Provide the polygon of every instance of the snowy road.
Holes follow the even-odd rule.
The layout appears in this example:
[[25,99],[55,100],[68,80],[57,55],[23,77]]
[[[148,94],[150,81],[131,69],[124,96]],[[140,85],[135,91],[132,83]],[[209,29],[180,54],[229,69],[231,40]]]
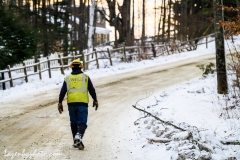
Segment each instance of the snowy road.
[[[14,153],[31,153],[35,154],[32,159],[73,159],[94,160],[125,159],[127,160],[138,159],[140,151],[136,149],[137,147],[133,145],[132,141],[136,136],[133,131],[134,120],[138,119],[137,115],[138,111],[134,110],[132,106],[138,100],[145,97],[149,93],[162,91],[167,88],[201,76],[202,72],[196,66],[197,64],[210,61],[215,62],[214,55],[206,55],[206,56],[195,58],[173,63],[161,65],[155,67],[98,79],[92,79],[97,92],[99,104],[99,110],[95,111],[91,106],[92,102],[90,102],[89,111],[88,129],[86,131],[84,139],[85,151],[80,151],[72,147],[71,135],[66,101],[63,102],[64,110],[63,114],[59,114],[57,108],[57,102],[61,84],[55,88],[44,92],[35,93],[34,98],[27,98],[27,95],[21,99],[15,99],[4,107],[1,112],[0,129],[0,144],[1,154],[0,159],[11,159],[10,155]],[[24,159],[18,155],[13,159]],[[51,156],[51,154],[62,154],[59,156]],[[38,157],[43,155],[44,158]]]

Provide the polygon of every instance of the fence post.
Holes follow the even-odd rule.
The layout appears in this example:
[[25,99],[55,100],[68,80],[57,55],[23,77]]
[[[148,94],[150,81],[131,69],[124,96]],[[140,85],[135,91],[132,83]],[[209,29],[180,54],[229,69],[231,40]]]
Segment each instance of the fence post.
[[41,81],[42,79],[41,72],[41,68],[40,61],[39,60],[38,65],[39,77]]
[[141,56],[140,49],[140,45],[137,50],[138,52],[138,61],[141,61]]
[[151,43],[153,55],[154,58],[156,58],[156,52],[155,47],[153,43]]
[[109,58],[111,67],[112,65],[112,61],[110,51],[108,47],[107,49],[108,54]]
[[[84,70],[88,70],[88,63],[87,63],[89,60],[89,56],[90,56],[87,51],[86,54],[87,54],[85,57],[85,52],[83,52],[82,58],[83,60]],[[85,58],[86,58],[86,59],[85,60]]]
[[[2,72],[1,75],[1,79],[4,80],[5,80],[4,72]],[[2,85],[3,90],[7,89],[6,88],[5,82],[3,82]]]
[[123,48],[124,60],[125,64],[126,62],[126,54],[125,45]]
[[75,54],[73,54],[73,60],[75,60]]
[[98,70],[99,68],[99,64],[97,55],[97,51],[95,49],[94,54],[95,52],[96,63]]
[[58,56],[60,60],[59,60],[61,68],[60,67],[61,73],[61,74],[65,75],[64,74],[63,62],[61,56],[62,55],[58,55]]
[[169,52],[168,47],[165,42],[165,47],[167,51],[167,55],[169,55]]
[[206,48],[208,48],[208,36],[206,36]]
[[51,68],[50,63],[49,56],[47,56],[47,62],[49,75],[49,78],[51,78]]
[[180,48],[179,50],[180,47],[176,42],[178,53],[181,53]]
[[10,87],[13,87],[13,82],[12,78],[11,73],[10,65],[7,66],[8,72],[8,73],[10,81]]
[[[28,80],[27,71],[25,63],[23,63],[24,69],[25,81],[27,84]],[[35,66],[34,67],[35,69]]]

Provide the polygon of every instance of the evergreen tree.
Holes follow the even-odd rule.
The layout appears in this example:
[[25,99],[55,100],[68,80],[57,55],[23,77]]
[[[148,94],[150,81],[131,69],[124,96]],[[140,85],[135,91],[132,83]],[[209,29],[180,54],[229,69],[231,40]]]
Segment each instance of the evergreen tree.
[[0,69],[4,69],[8,65],[10,65],[21,62],[24,60],[31,58],[35,53],[37,48],[37,38],[36,40],[35,32],[31,29],[25,24],[19,21],[16,15],[15,16],[11,10],[7,10],[2,6],[0,6]]

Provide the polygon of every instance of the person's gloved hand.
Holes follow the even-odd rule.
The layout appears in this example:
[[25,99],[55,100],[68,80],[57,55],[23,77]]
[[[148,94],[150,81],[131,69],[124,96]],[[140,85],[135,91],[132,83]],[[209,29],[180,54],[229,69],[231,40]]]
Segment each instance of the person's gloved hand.
[[93,108],[94,106],[96,111],[98,108],[98,102],[97,101],[93,101]]
[[60,114],[63,112],[63,107],[62,103],[59,103],[58,106],[58,110]]

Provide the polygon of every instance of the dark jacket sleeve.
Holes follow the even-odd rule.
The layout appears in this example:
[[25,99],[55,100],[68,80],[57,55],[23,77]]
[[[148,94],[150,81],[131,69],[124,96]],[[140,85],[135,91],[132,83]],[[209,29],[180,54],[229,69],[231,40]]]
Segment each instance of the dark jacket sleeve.
[[63,103],[62,102],[64,98],[66,93],[67,93],[67,89],[66,82],[64,81],[59,95],[59,103]]
[[88,78],[88,89],[90,94],[94,101],[97,101],[97,95],[96,94],[95,89],[89,76]]

